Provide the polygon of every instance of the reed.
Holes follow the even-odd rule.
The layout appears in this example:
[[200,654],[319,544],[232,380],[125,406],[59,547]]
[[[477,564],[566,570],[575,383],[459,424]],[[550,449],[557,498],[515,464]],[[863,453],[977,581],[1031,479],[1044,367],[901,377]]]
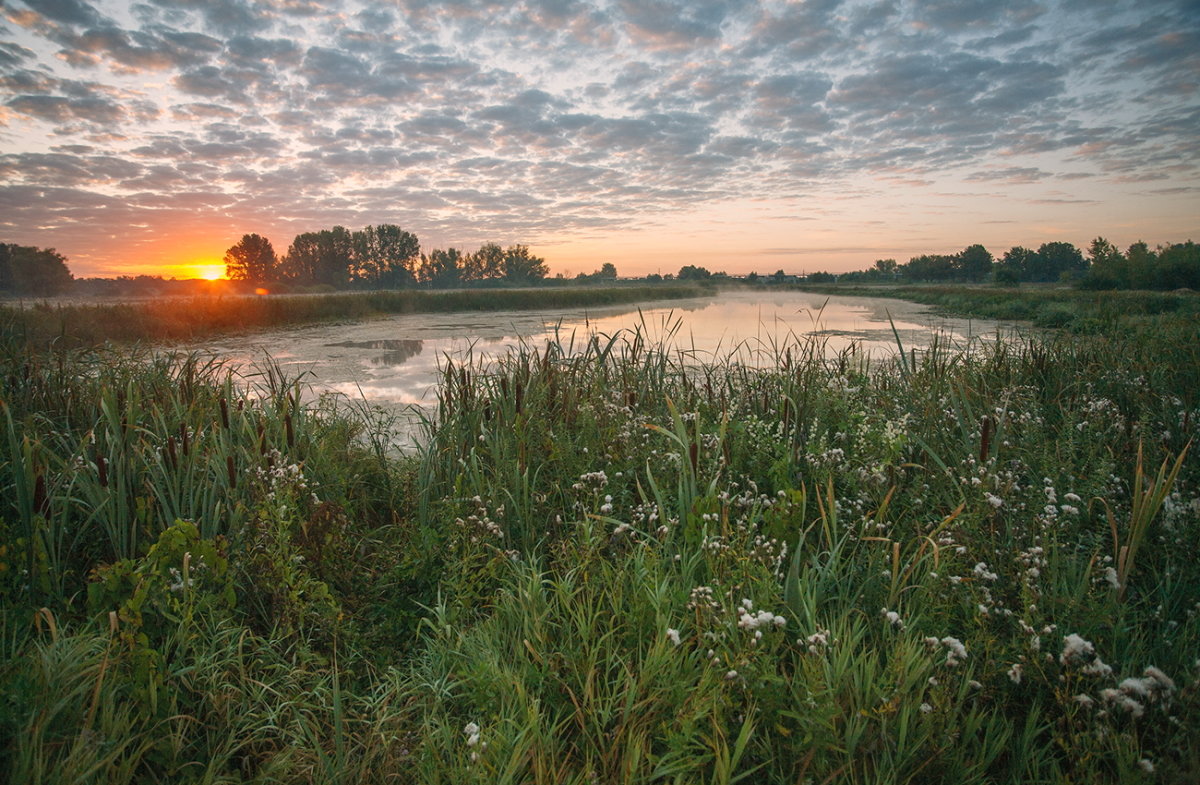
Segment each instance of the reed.
[[874,360],[802,336],[734,347],[716,358],[657,347],[644,331],[527,344],[495,362],[469,356],[447,363],[419,455],[399,459],[387,448],[387,422],[367,408],[312,402],[278,368],[234,369],[201,356],[6,344],[0,354],[5,435],[0,440],[0,636],[1,766],[7,779],[493,782],[904,782],[1151,781],[1195,778],[1200,691],[1194,659],[1200,644],[1200,469],[1190,448],[1200,410],[1191,323],[1175,310],[1124,334],[1041,333],[958,346],[943,343]]

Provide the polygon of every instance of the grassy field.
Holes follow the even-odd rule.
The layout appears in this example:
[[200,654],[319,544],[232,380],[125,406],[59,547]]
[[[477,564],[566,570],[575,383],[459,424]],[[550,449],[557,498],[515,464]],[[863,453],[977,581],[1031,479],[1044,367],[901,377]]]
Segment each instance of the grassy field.
[[28,307],[0,306],[0,336],[35,345],[94,346],[109,341],[126,343],[192,340],[213,334],[272,328],[326,321],[355,321],[395,314],[600,307],[658,300],[675,300],[712,294],[713,288],[700,285],[681,284],[645,286],[600,286],[565,288],[418,291],[408,290],[306,295],[165,297],[131,302],[100,302],[93,304],[41,302]]
[[828,358],[819,339],[779,347],[776,368],[754,371],[732,358],[697,368],[631,334],[596,340],[570,356],[558,345],[529,346],[494,368],[447,366],[422,455],[393,461],[378,412],[301,406],[298,385],[270,367],[238,374],[204,358],[139,355],[111,348],[41,350],[10,340],[0,353],[3,412],[0,530],[0,778],[13,782],[632,783],[1195,782],[1200,767],[1200,471],[1192,444],[1200,414],[1200,362],[1195,320],[1173,311],[1102,316],[1121,329],[1046,335],[952,351],[940,347],[871,363],[851,351]]

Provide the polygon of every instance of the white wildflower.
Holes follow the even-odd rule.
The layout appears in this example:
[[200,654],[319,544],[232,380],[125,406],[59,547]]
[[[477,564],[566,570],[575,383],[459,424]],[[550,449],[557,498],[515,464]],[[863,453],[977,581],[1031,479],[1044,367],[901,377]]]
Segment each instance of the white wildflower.
[[1089,661],[1095,654],[1095,649],[1092,643],[1073,633],[1064,637],[1064,647],[1059,659],[1061,664],[1067,665],[1074,661]]
[[963,643],[954,637],[947,636],[941,639],[941,643],[949,650],[947,654],[946,664],[952,667],[957,665],[968,657],[967,651]]

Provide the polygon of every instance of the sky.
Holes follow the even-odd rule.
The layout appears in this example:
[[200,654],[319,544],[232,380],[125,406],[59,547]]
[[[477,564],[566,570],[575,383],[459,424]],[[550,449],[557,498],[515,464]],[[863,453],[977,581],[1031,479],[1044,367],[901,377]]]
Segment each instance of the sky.
[[952,252],[980,242],[998,256],[1012,246],[1067,240],[1083,248],[1098,235],[1125,246],[1200,240],[1200,1],[1012,1],[486,0],[263,0],[0,0],[0,240],[60,250],[76,276],[213,274],[227,249],[247,233],[263,234],[282,254],[297,233],[341,226],[394,223],[418,235],[423,249],[523,243],[568,277],[613,261],[622,276],[672,272],[689,263],[732,274],[861,270],[877,259]]

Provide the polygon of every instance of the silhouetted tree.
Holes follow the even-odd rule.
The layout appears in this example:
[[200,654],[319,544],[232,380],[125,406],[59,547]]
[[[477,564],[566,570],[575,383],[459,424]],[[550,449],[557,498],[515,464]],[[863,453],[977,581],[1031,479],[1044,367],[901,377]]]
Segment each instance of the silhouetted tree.
[[1037,264],[1037,254],[1030,249],[1020,246],[1015,246],[1005,253],[997,264],[996,275],[997,282],[1012,283],[1029,280],[1031,275]]
[[467,281],[478,281],[497,280],[504,277],[504,250],[498,245],[494,243],[485,243],[474,253],[464,257],[463,261],[462,280]]
[[1095,289],[1115,289],[1128,287],[1128,270],[1125,257],[1117,247],[1102,237],[1097,237],[1090,244],[1087,252],[1088,272],[1079,285],[1084,288]]
[[992,272],[994,261],[990,252],[982,244],[974,244],[960,251],[954,258],[955,276],[963,280],[976,282],[985,280]]
[[40,249],[35,247],[12,244],[0,244],[0,292],[29,296],[48,296],[62,293],[71,286],[73,278],[66,264],[66,258],[53,249]]
[[268,239],[257,234],[244,234],[240,241],[225,252],[224,261],[226,268],[226,277],[232,280],[243,280],[253,283],[261,283],[273,280],[278,262],[273,246]]
[[890,258],[886,259],[875,260],[872,270],[877,276],[890,279],[896,277],[899,270],[899,265],[895,259]]
[[458,286],[462,279],[462,266],[463,256],[456,248],[450,248],[445,250],[435,249],[426,257],[422,256],[422,261],[419,270],[419,276],[422,282],[434,288],[450,288]]
[[901,272],[905,278],[916,281],[943,281],[952,279],[955,274],[955,257],[935,254],[927,254],[914,257],[901,267]]
[[336,226],[329,230],[303,233],[294,238],[283,261],[280,266],[286,277],[301,283],[320,283],[338,287],[344,286],[349,279],[349,271],[354,255],[354,244],[352,234],[342,226]]
[[420,245],[417,237],[395,225],[382,224],[377,226],[369,226],[353,233],[353,256],[350,272],[350,279],[374,288],[399,288],[409,286],[416,280],[414,265],[420,254]]
[[1079,277],[1087,269],[1087,263],[1082,254],[1073,244],[1065,242],[1052,242],[1041,245],[1037,252],[1034,269],[1027,280],[1043,282],[1054,282],[1062,280],[1068,280]]
[[528,283],[545,279],[549,271],[544,259],[532,255],[526,245],[514,245],[505,250],[503,261],[504,279],[512,283]]
[[1128,272],[1128,280],[1127,287],[1135,289],[1149,289],[1154,287],[1155,279],[1156,256],[1144,241],[1137,241],[1128,248],[1125,255]]
[[1158,248],[1156,278],[1155,284],[1157,288],[1166,289],[1188,288],[1200,290],[1200,246],[1190,240],[1186,242]]
[[677,278],[680,280],[706,280],[712,277],[712,273],[707,268],[699,266],[687,265],[678,270]]

